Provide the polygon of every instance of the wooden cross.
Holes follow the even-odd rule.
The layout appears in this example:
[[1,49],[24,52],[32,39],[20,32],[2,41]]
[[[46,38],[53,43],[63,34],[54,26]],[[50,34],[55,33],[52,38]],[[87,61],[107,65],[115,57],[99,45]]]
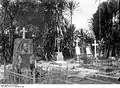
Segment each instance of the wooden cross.
[[94,50],[94,56],[96,59],[97,55],[96,53],[98,44],[97,45],[96,40],[94,40],[94,44],[91,45],[95,47]]
[[25,32],[27,32],[23,26],[23,28],[21,32],[23,32],[22,37],[24,40],[25,38]]

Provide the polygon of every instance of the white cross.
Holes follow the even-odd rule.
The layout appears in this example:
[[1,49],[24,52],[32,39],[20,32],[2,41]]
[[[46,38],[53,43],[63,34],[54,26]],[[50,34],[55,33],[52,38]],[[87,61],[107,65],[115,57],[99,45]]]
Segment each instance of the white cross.
[[25,32],[27,32],[23,26],[23,29],[20,31],[23,32],[22,37],[24,40],[25,38]]
[[94,54],[95,52],[94,56],[96,59],[97,53],[96,55],[96,51],[98,44],[96,42],[96,40],[94,40],[94,44],[91,45],[95,47],[94,50]]

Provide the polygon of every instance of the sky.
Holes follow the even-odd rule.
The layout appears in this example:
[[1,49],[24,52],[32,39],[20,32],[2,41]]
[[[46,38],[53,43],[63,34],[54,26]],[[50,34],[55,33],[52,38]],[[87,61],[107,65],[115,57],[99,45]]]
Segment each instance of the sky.
[[[75,24],[76,28],[76,29],[85,28],[87,29],[88,28],[88,24],[89,20],[92,16],[92,13],[93,15],[96,11],[99,4],[99,0],[75,0],[73,1],[80,2],[80,6],[74,11],[73,20],[73,24]],[[100,2],[107,1],[105,0],[101,0]]]

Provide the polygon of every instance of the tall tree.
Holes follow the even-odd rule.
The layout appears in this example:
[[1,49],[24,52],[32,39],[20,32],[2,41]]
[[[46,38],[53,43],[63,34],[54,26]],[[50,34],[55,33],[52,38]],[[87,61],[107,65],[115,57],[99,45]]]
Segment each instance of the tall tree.
[[[64,45],[63,43],[64,52],[64,56],[66,56],[70,58],[72,58],[73,57],[75,52],[74,51],[74,44],[73,46],[74,42],[74,34],[76,27],[75,29],[75,25],[71,25],[66,27],[66,31],[64,35],[64,43],[63,41]],[[65,53],[65,51],[66,51],[66,52]]]
[[65,27],[66,23],[66,19],[64,17],[63,12],[65,11],[66,7],[66,1],[64,0],[48,0],[47,2],[47,0],[43,3],[43,7],[44,5],[46,10],[45,15],[45,20],[47,24],[46,29],[47,27],[46,33],[44,35],[44,41],[43,43],[46,54],[48,58],[48,59],[52,57],[52,53],[53,55],[57,46],[56,45],[56,38],[59,37],[63,37],[64,35],[64,33],[66,29]]
[[67,7],[68,8],[70,12],[71,23],[72,25],[72,17],[74,13],[74,12],[79,5],[79,4],[81,4],[76,2],[72,0],[68,2]]
[[[114,0],[109,0],[109,2],[104,2],[100,4],[96,12],[93,16],[92,23],[93,28],[92,28],[96,37],[96,39],[102,41],[101,43],[104,43],[104,47],[107,53],[106,52],[106,56],[112,56],[110,55],[115,56],[115,48],[116,48],[115,44],[119,41],[119,26],[118,28],[119,23],[118,22],[115,26],[113,20],[113,19],[116,15],[117,11],[119,11],[119,6],[116,4],[118,4],[118,0],[112,1]],[[99,30],[99,23],[101,24],[101,28]],[[99,22],[99,13],[101,17],[100,19],[101,19]],[[110,54],[111,51],[111,55]]]
[[43,47],[44,47],[45,52],[47,53],[48,57],[53,53],[55,45],[55,37],[59,35],[63,36],[65,31],[65,27],[66,23],[65,24],[66,19],[64,18],[63,13],[65,11],[66,5],[66,1],[64,0],[23,0],[25,1],[19,0],[2,0],[2,4],[3,10],[5,14],[6,15],[2,15],[4,18],[4,22],[1,23],[5,26],[1,29],[3,29],[3,31],[8,30],[9,32],[8,31],[10,42],[9,46],[10,45],[12,47],[11,52],[13,51],[13,47],[14,39],[16,38],[15,35],[20,36],[20,30],[24,27],[26,28],[29,34],[28,35],[27,34],[28,38],[32,38],[28,36],[33,34],[38,37],[35,38],[38,40],[37,43],[40,39],[41,42],[39,44]]

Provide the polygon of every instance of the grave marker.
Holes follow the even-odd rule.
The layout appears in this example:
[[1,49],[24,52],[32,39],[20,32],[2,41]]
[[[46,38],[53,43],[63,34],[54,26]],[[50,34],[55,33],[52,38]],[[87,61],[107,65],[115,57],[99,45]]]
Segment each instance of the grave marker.
[[91,45],[94,46],[94,56],[96,59],[97,55],[97,49],[98,43],[97,45],[96,40],[93,41],[95,42]]
[[63,54],[60,50],[60,44],[61,38],[57,38],[57,47],[58,45],[57,49],[58,47],[57,57],[57,61],[63,61]]
[[23,29],[20,31],[24,34],[22,34],[22,38],[25,39],[25,32],[27,32],[23,26]]
[[89,46],[87,46],[86,49],[86,54],[88,55],[92,55],[91,50]]
[[78,42],[80,41],[76,40],[76,45],[75,49],[76,51],[76,55],[80,55],[80,49],[78,45]]
[[77,62],[78,60],[80,64],[80,49],[78,45],[79,41],[77,40],[76,39],[76,43],[75,52],[76,50]]

